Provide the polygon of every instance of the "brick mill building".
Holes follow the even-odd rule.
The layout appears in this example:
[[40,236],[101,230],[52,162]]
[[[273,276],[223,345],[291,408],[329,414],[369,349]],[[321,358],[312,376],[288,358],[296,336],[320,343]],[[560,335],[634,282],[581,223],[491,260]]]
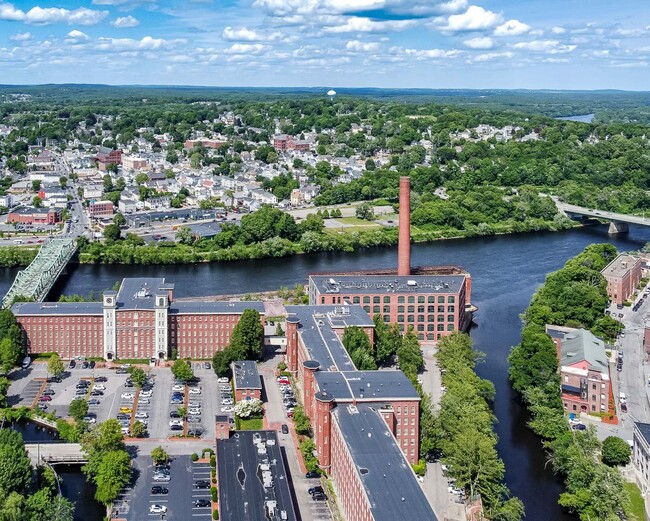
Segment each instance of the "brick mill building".
[[7,223],[32,224],[42,224],[53,225],[61,222],[62,213],[60,209],[48,208],[42,208],[22,207],[11,211],[7,216]]
[[260,302],[223,302],[173,301],[174,285],[165,282],[164,278],[125,278],[117,291],[104,291],[102,302],[38,302],[13,304],[12,310],[22,330],[26,352],[35,354],[57,352],[63,359],[80,356],[113,359],[152,358],[167,359],[174,348],[180,358],[211,358],[216,350],[222,349],[228,345],[232,331],[245,309],[252,308],[264,316],[264,305]]
[[601,273],[607,281],[607,293],[613,304],[621,305],[630,298],[633,294],[642,277],[643,263],[640,258],[626,254],[620,254],[601,271]]

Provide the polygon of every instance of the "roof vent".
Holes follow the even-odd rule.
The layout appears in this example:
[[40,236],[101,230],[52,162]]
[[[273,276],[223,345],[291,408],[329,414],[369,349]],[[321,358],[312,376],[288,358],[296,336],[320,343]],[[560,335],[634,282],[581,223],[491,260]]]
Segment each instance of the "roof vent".
[[369,473],[367,472],[369,472],[367,468],[360,468],[359,470],[360,474],[364,475]]

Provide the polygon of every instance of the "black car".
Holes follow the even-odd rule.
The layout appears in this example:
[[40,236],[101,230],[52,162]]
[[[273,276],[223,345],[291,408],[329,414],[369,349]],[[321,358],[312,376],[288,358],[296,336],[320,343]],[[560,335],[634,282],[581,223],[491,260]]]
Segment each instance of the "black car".
[[51,389],[45,389],[42,393],[42,395],[54,395],[55,393],[55,391]]
[[124,387],[130,388],[134,387],[133,383],[128,381],[124,383]]
[[57,377],[48,377],[46,381],[48,382],[46,383],[59,383],[61,382],[61,378]]
[[281,432],[284,434],[288,434],[289,432],[288,426],[286,424],[282,424],[281,428]]
[[163,495],[168,494],[168,489],[160,486],[153,486],[151,490],[151,494],[154,495]]
[[183,426],[179,425],[172,425],[171,427],[170,425],[170,430],[175,431],[183,430]]
[[174,410],[169,412],[171,413],[169,414],[170,418],[181,418],[181,415],[176,411]]
[[121,413],[117,414],[117,419],[120,420],[128,420],[130,419],[130,415],[124,413]]
[[206,368],[204,369],[209,369],[211,368],[211,364],[209,362],[205,362],[204,367]]
[[324,490],[323,490],[322,486],[315,486],[317,487],[312,487],[308,489],[308,493],[311,495],[313,495],[317,493],[320,494],[324,494]]
[[211,501],[210,501],[206,499],[199,499],[195,501],[195,506],[198,507],[207,507],[211,506]]
[[95,361],[91,361],[89,364],[89,367],[92,369],[94,369],[96,364]]
[[88,369],[89,367],[89,363],[86,361],[85,360],[82,364],[82,369]]
[[187,433],[188,436],[196,437],[200,437],[202,433],[202,430],[200,429],[189,429]]
[[89,387],[86,385],[84,385],[80,383],[79,383],[77,384],[76,384],[75,388],[79,390],[85,390]]
[[107,382],[107,377],[101,376],[99,376],[95,378],[95,382]]
[[104,392],[100,390],[93,390],[90,394],[90,396],[103,396],[104,394]]
[[155,466],[155,470],[157,471],[170,470],[171,467],[169,463],[162,463]]
[[70,360],[68,368],[72,369],[76,367],[76,362],[74,360]]
[[574,430],[586,430],[586,426],[583,424],[575,424],[570,427]]
[[625,403],[621,403],[621,411],[623,412],[627,412],[628,408],[627,410],[627,405]]
[[327,499],[327,496],[323,493],[317,493],[312,495],[312,499],[315,501],[323,501]]
[[126,369],[122,368],[118,368],[116,371],[116,374],[127,374],[127,373]]
[[210,482],[206,480],[199,480],[195,482],[195,487],[199,489],[206,489],[210,488]]
[[307,479],[320,478],[321,474],[319,472],[315,471],[310,471],[306,473],[305,476]]

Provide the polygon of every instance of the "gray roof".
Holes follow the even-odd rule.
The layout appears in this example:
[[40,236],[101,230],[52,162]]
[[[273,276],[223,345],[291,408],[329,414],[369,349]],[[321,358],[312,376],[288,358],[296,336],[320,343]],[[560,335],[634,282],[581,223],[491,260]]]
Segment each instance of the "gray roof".
[[604,342],[595,336],[589,331],[582,329],[578,329],[574,331],[566,333],[561,341],[560,352],[560,366],[567,366],[575,364],[584,360],[589,363],[589,369],[603,373],[609,374],[609,370],[608,365]]
[[412,469],[380,414],[370,405],[358,405],[355,410],[349,406],[338,406],[332,412],[333,419],[338,425],[366,494],[374,521],[390,521],[411,519],[421,521],[437,521],[436,517],[430,506]]
[[[222,514],[230,521],[281,521],[281,512],[286,512],[286,521],[297,521],[294,509],[289,479],[278,440],[276,431],[237,431],[228,439],[216,441],[219,501]],[[263,465],[267,465],[272,477],[272,486],[264,488],[262,480]],[[266,506],[272,501],[276,502],[274,515],[270,515]],[[261,454],[259,447],[263,447],[265,453]],[[255,439],[259,440],[259,445],[254,443]]]
[[258,372],[256,362],[249,360],[244,361],[236,361],[232,362],[234,380],[236,389],[262,389],[260,376]]
[[26,302],[14,304],[11,309],[14,314],[18,316],[41,315],[45,316],[50,315],[103,315],[103,305],[99,302]]
[[644,439],[647,444],[650,444],[650,423],[635,422],[634,424],[635,426],[638,430],[640,434]]
[[354,370],[355,367],[340,339],[334,330],[344,328],[348,326],[369,327],[374,327],[372,320],[360,306],[326,306],[286,306],[287,314],[296,316],[301,322],[298,331],[309,354],[309,358],[320,362],[320,369],[325,371],[334,370]]
[[168,292],[159,288],[166,283],[164,278],[148,278],[142,277],[140,278],[124,278],[117,295],[117,305],[118,309],[154,309],[154,298],[156,294]]
[[233,314],[231,313],[241,314],[246,309],[253,309],[264,315],[265,311],[263,302],[254,301],[219,301],[213,302],[191,301],[175,301],[170,304],[169,314]]
[[402,371],[398,370],[380,371],[352,371],[346,372],[316,371],[314,375],[320,391],[332,396],[336,401],[361,401],[366,400],[374,402],[381,400],[393,400],[397,399],[416,400],[420,399],[416,389]]
[[310,279],[321,294],[334,294],[339,293],[364,295],[362,294],[392,293],[396,292],[417,294],[446,293],[456,294],[460,291],[466,277],[462,275],[418,275],[404,276],[382,275],[310,275]]

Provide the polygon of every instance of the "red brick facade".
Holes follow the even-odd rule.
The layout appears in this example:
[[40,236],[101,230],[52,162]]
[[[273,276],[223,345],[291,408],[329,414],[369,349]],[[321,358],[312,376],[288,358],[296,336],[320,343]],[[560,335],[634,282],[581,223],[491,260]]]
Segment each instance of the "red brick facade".
[[49,353],[58,352],[62,358],[72,358],[77,356],[94,357],[104,357],[103,338],[103,315],[97,315],[51,316],[43,315],[17,316],[18,322],[22,330],[25,341],[25,348],[28,353]]
[[7,217],[7,223],[34,224],[47,224],[52,225],[61,222],[61,211],[54,209],[27,209],[23,208],[9,213]]

